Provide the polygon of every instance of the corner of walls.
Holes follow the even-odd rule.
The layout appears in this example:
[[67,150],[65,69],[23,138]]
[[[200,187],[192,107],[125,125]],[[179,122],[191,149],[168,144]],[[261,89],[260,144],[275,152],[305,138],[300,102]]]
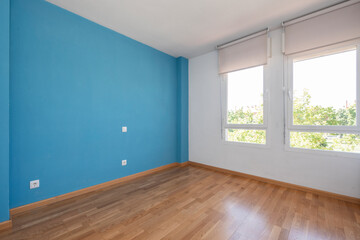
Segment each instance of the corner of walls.
[[177,150],[177,161],[180,163],[187,162],[189,159],[188,134],[188,96],[189,98],[188,89],[188,59],[181,57],[176,58],[177,74],[177,89],[178,93],[177,98],[177,133],[178,137]]
[[9,48],[10,42],[9,44],[10,31],[9,33],[10,25],[10,0],[0,0],[0,179],[1,183],[0,196],[0,222],[3,222],[9,220]]

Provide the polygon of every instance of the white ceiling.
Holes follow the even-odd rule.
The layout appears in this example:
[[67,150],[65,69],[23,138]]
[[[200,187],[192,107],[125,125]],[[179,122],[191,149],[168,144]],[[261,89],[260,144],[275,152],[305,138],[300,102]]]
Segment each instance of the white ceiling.
[[176,57],[181,56],[191,58],[214,50],[217,45],[265,28],[277,26],[284,20],[296,17],[342,1],[343,0],[47,0],[50,2],[106,27],[152,47]]

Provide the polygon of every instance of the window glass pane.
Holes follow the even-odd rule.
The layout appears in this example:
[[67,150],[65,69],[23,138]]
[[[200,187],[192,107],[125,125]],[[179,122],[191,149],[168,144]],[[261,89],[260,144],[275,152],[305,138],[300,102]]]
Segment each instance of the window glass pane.
[[356,50],[351,50],[345,52],[294,62],[293,67],[293,125],[316,125],[327,126],[331,125],[348,126],[356,125]]
[[360,153],[360,135],[356,134],[335,134],[331,133],[309,132],[290,132],[290,147],[311,149],[326,150]]
[[227,118],[228,123],[235,124],[263,124],[263,66],[259,66],[230,73],[227,76],[227,94],[227,103],[228,107],[227,112]]
[[236,129],[226,129],[226,139],[227,141],[240,142],[248,143],[265,144],[266,142],[266,131],[264,130],[254,130]]

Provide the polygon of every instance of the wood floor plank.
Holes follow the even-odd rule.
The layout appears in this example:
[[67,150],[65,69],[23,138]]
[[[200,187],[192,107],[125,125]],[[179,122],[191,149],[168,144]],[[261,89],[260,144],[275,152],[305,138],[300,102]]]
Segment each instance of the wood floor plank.
[[308,193],[243,177],[192,166],[173,168],[79,196],[26,212],[14,215],[12,221],[14,229],[0,232],[0,240],[80,240],[123,240],[194,239],[220,240],[235,239],[259,240],[264,239],[351,239],[360,240],[360,205],[318,195],[314,193]]

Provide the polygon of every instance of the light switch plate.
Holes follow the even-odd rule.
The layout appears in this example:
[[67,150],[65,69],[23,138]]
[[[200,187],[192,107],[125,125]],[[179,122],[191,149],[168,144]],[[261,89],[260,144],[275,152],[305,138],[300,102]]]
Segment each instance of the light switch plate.
[[122,132],[127,132],[127,127],[125,126],[122,127]]
[[122,160],[122,166],[128,165],[127,164],[127,160]]

